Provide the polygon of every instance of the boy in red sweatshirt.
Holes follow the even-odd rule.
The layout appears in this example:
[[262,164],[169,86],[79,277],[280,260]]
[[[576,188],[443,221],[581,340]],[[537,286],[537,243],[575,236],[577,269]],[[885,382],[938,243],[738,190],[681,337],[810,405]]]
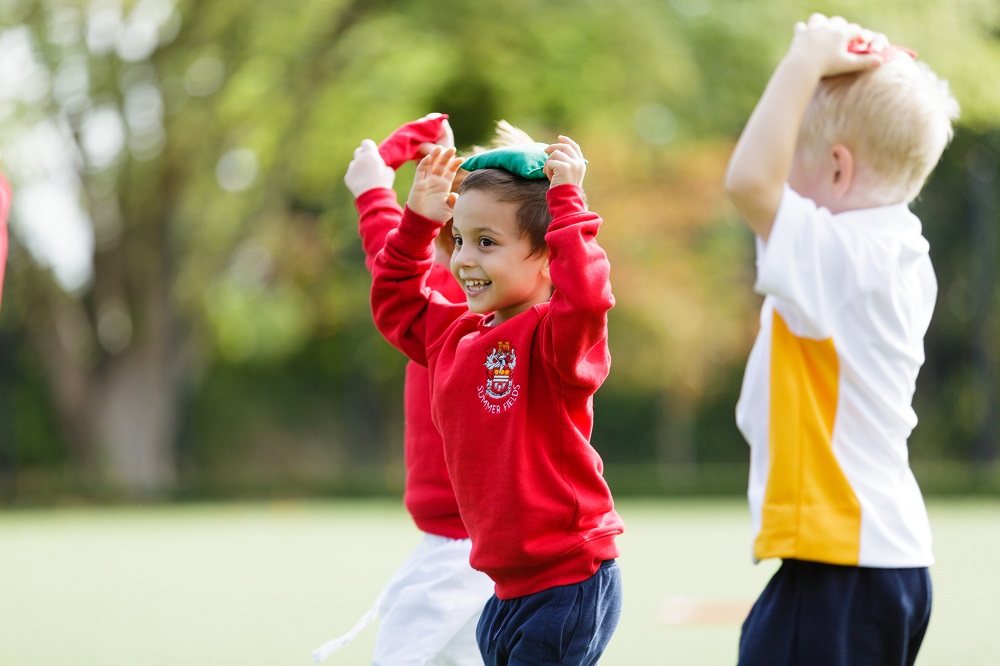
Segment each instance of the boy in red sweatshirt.
[[[451,666],[482,666],[474,631],[484,604],[493,591],[490,578],[468,565],[471,542],[462,521],[444,459],[442,439],[432,421],[429,408],[429,384],[427,368],[410,361],[406,367],[404,391],[404,458],[406,471],[404,503],[417,527],[424,533],[419,545],[394,573],[370,611],[345,635],[330,641],[312,653],[317,662],[343,647],[378,614],[380,622],[372,659],[378,666],[420,666],[445,663]],[[369,271],[389,232],[398,226],[403,213],[392,188],[396,168],[427,153],[435,145],[454,146],[453,137],[445,115],[431,114],[399,128],[378,146],[368,140],[357,150],[344,178],[353,195],[360,216],[359,231]],[[448,301],[464,303],[464,294],[447,267],[451,245],[442,243],[428,275],[428,285]]]
[[[487,602],[476,633],[486,665],[544,663],[583,665],[597,663],[617,624],[622,604],[615,538],[624,530],[603,475],[603,462],[590,444],[593,416],[592,397],[608,375],[607,312],[613,305],[607,256],[595,241],[601,218],[586,209],[582,187],[586,162],[577,143],[562,136],[559,143],[543,147],[524,146],[523,156],[542,151],[544,166],[533,179],[516,175],[505,161],[490,162],[491,150],[470,160],[476,164],[455,195],[450,188],[461,163],[453,148],[437,148],[419,163],[400,226],[389,233],[373,268],[372,308],[377,327],[388,340],[430,371],[431,414],[443,439],[445,456],[461,514],[472,540],[471,564],[495,581],[495,595]],[[451,219],[455,246],[451,259],[452,274],[464,286],[467,304],[453,304],[430,285],[435,237]]]

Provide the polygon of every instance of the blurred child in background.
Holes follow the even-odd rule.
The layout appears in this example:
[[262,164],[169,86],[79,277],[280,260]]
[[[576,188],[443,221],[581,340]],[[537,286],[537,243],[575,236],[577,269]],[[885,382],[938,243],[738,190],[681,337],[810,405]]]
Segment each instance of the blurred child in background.
[[726,177],[727,193],[757,237],[757,291],[765,296],[758,335],[748,362],[736,415],[752,453],[748,494],[754,531],[753,558],[781,558],[783,562],[744,621],[739,648],[741,666],[913,664],[931,612],[931,535],[923,498],[908,464],[907,439],[917,420],[911,405],[917,374],[924,359],[923,344],[938,290],[920,222],[908,208],[949,142],[958,108],[944,83],[910,52],[842,19],[815,15],[796,26],[791,47],[775,71],[734,150]]
[[[418,528],[425,534],[417,547],[396,571],[373,606],[347,635],[333,640],[313,652],[317,662],[345,645],[377,615],[381,618],[372,663],[382,666],[481,666],[483,662],[476,643],[475,628],[485,602],[492,595],[492,580],[469,565],[471,542],[460,515],[445,461],[441,437],[432,421],[429,406],[429,381],[426,367],[410,361],[406,366],[404,392],[404,458],[406,471],[404,503]],[[454,140],[445,115],[433,114],[395,130],[379,147],[368,140],[357,150],[344,179],[355,198],[366,265],[370,269],[389,232],[397,228],[403,215],[393,188],[396,167],[424,155],[436,145],[454,147]],[[448,268],[452,245],[449,238],[435,249],[435,260],[428,269],[428,286],[447,301],[464,304],[464,294]]]

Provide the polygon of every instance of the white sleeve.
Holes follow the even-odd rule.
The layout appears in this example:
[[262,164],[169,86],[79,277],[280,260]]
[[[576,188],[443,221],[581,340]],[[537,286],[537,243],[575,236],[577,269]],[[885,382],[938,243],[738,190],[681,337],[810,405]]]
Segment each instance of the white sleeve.
[[858,280],[854,266],[860,251],[859,240],[848,226],[838,223],[827,209],[817,207],[814,202],[799,195],[786,185],[767,243],[758,242],[757,277],[755,289],[759,294],[777,297],[776,308],[794,322],[797,334],[823,340],[831,335],[834,316],[843,304],[858,291]]

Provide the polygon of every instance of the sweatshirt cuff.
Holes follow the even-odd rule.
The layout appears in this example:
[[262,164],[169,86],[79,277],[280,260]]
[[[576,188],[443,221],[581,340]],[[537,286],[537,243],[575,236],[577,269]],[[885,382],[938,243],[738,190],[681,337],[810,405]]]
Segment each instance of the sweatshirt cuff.
[[550,212],[554,221],[564,217],[587,211],[582,188],[573,184],[562,184],[549,189],[546,196]]
[[398,232],[406,247],[413,252],[425,252],[430,257],[433,253],[432,245],[443,224],[414,212],[408,207],[404,207],[401,223],[398,228]]
[[355,199],[355,205],[358,211],[363,213],[366,210],[379,203],[390,203],[398,205],[396,194],[394,189],[389,188],[374,188],[364,192]]

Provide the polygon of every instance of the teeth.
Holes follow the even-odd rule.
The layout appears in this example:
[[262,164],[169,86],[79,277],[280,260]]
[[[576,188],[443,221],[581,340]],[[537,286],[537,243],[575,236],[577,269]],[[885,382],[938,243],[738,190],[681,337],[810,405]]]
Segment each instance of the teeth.
[[491,283],[489,280],[471,279],[466,279],[464,282],[466,291],[471,295],[477,295],[485,290]]

